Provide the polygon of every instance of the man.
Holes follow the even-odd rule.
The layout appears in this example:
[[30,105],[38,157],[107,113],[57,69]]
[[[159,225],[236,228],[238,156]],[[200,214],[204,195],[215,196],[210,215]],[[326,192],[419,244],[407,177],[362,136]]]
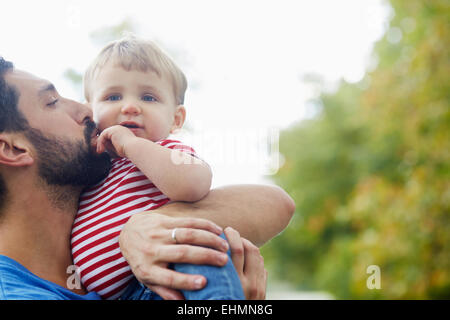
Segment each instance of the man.
[[[14,68],[12,64],[0,57],[0,289],[0,297],[24,299],[95,299],[99,297],[94,294],[87,294],[83,287],[67,288],[67,267],[73,264],[69,244],[71,226],[77,210],[78,198],[81,190],[105,177],[109,169],[109,157],[105,154],[97,155],[95,151],[96,131],[89,108],[74,101],[61,97],[50,82]],[[232,226],[225,230],[232,252],[232,258],[241,280],[247,298],[264,298],[266,276],[259,250],[247,240],[241,238],[236,229],[247,239],[260,245],[281,231],[290,220],[294,209],[293,201],[279,188],[259,186],[236,186],[214,190],[204,199],[194,204],[178,203],[169,204],[149,214],[137,214],[128,221],[121,233],[120,242],[122,252],[138,279],[166,299],[182,298],[176,289],[196,290],[206,285],[206,279],[202,276],[179,274],[167,268],[168,263],[187,263],[223,265],[227,255],[221,251],[222,239],[216,235],[221,232],[221,227]],[[176,238],[171,237],[176,228]]]

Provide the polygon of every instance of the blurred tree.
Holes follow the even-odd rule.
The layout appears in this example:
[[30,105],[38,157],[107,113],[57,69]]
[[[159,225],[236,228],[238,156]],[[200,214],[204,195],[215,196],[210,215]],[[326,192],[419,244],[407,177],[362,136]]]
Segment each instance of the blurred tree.
[[[412,1],[390,0],[395,14],[385,35],[377,44],[374,53],[379,65],[358,84],[342,83],[336,93],[322,93],[316,104],[321,107],[316,117],[299,123],[280,135],[280,152],[285,156],[285,164],[273,179],[290,193],[297,205],[297,211],[289,227],[262,249],[271,273],[304,289],[327,290],[339,298],[427,299],[432,298],[450,298],[450,77],[450,3],[444,0]],[[369,265],[378,265],[381,271],[381,289],[368,289],[366,283],[369,276],[366,271]]]

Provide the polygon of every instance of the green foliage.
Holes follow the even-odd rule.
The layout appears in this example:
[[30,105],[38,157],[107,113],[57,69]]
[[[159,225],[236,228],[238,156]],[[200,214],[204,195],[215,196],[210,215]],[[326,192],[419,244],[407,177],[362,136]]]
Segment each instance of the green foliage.
[[[317,117],[303,121],[282,133],[280,140],[280,151],[287,160],[274,179],[294,198],[297,208],[292,222],[284,232],[263,248],[263,253],[273,274],[302,288],[329,291],[338,298],[373,299],[417,299],[450,298],[450,95],[450,6],[448,1],[391,0],[395,15],[385,36],[373,49],[379,65],[358,84],[342,83],[336,93],[323,93],[316,103],[320,111]],[[369,290],[366,285],[367,276],[366,270],[369,265],[378,265],[381,270],[381,290]]]

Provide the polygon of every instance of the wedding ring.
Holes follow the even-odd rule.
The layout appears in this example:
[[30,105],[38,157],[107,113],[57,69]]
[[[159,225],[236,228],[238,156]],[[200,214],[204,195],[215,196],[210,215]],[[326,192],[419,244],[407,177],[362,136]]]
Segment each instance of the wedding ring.
[[174,228],[172,231],[172,232],[171,236],[173,240],[174,240],[177,245],[178,243],[176,238],[176,234],[177,228]]

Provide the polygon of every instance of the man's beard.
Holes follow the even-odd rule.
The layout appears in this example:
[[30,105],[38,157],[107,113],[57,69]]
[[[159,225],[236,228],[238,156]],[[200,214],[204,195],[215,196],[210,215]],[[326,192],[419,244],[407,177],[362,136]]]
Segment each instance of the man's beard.
[[38,157],[38,172],[40,177],[50,186],[60,186],[83,187],[91,186],[105,178],[108,174],[111,167],[110,157],[107,153],[97,154],[91,147],[91,143],[92,135],[96,128],[95,123],[88,121],[84,132],[84,141],[75,141],[68,139],[64,139],[53,136],[46,135],[40,130],[32,128],[28,128],[25,133],[26,137],[30,140],[36,150]]

